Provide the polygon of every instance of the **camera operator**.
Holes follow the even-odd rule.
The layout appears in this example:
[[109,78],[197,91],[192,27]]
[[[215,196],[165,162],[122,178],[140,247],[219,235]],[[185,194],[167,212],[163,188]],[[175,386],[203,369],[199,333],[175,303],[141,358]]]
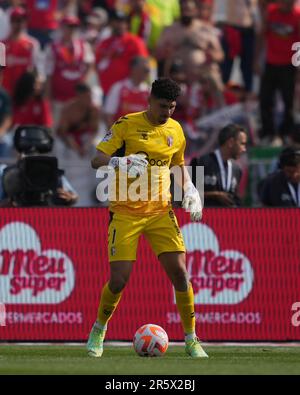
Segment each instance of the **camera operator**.
[[19,154],[19,159],[17,163],[11,166],[5,165],[0,165],[0,206],[5,207],[64,206],[70,206],[77,202],[78,196],[64,175],[64,171],[58,168],[58,164],[57,159],[53,156],[43,155],[51,152],[53,145],[53,139],[49,129],[44,127],[29,125],[24,126],[20,126],[16,129],[14,137],[14,146]]

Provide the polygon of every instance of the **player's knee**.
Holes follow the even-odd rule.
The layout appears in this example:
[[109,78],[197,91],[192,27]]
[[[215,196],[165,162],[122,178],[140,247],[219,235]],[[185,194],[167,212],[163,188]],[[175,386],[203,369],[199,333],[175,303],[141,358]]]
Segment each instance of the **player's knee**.
[[188,290],[189,286],[189,277],[187,271],[183,268],[180,267],[173,271],[172,281],[174,286],[177,291],[179,291],[183,292]]
[[109,282],[109,287],[112,293],[117,294],[121,292],[125,287],[127,283],[128,279],[128,278],[123,277],[120,277],[116,278],[111,278]]

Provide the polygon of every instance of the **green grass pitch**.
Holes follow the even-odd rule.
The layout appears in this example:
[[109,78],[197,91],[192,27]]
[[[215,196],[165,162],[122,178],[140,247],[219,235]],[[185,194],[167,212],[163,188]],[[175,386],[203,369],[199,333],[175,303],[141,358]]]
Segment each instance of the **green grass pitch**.
[[266,374],[271,375],[300,375],[300,347],[270,346],[206,346],[205,348],[209,355],[209,359],[194,360],[185,355],[183,346],[170,346],[165,356],[161,358],[143,358],[136,355],[132,347],[106,346],[102,358],[94,359],[87,357],[84,346],[58,345],[33,346],[7,345],[0,345],[0,374],[51,374],[66,375],[71,374],[118,375],[230,375],[249,375],[253,374],[260,375]]

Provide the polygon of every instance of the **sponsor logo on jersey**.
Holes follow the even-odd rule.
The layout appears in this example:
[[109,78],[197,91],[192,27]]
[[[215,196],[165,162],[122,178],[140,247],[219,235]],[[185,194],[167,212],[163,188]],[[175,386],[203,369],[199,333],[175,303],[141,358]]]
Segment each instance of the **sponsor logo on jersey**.
[[104,137],[102,141],[103,142],[108,142],[113,136],[113,132],[110,130],[109,130]]
[[144,155],[147,157],[145,158],[151,166],[156,166],[160,167],[164,166],[168,166],[168,160],[158,159],[149,158],[149,154],[143,151],[140,151],[135,154]]
[[140,136],[140,140],[142,140],[147,141],[148,139],[148,137],[149,131],[145,130],[147,131],[141,130],[137,130],[137,132],[138,132]]
[[172,136],[168,136],[167,139],[167,145],[170,147],[174,146],[173,145],[174,140]]

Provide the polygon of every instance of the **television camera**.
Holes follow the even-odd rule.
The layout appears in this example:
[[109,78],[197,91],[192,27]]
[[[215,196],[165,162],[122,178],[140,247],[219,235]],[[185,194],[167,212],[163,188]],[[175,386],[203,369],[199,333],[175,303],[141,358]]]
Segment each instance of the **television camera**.
[[14,146],[18,153],[20,158],[16,164],[7,167],[4,171],[2,180],[4,191],[14,206],[26,207],[35,206],[51,206],[55,205],[54,201],[56,191],[59,186],[60,179],[64,172],[58,168],[58,162],[56,157],[43,155],[52,151],[53,145],[53,139],[50,128],[32,125],[20,126],[16,129],[14,137]]

